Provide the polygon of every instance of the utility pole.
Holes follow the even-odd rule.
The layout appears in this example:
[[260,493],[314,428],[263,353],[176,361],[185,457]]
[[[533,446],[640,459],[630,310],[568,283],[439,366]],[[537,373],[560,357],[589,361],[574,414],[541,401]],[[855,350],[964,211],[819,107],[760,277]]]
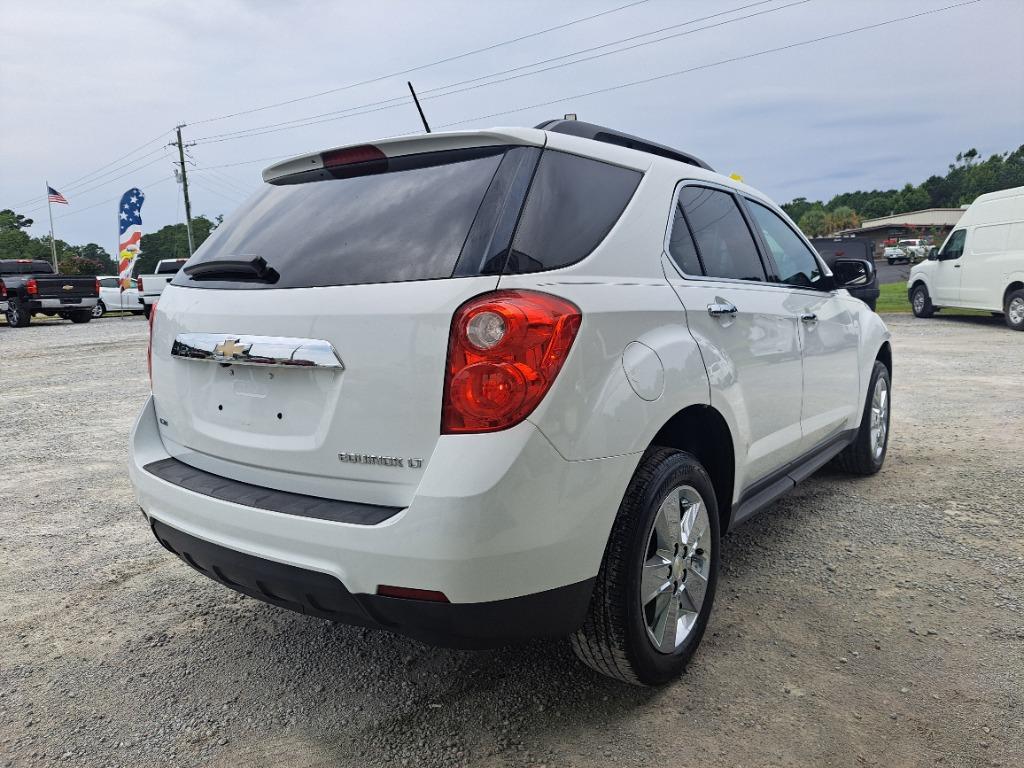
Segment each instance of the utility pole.
[[186,165],[181,130],[185,125],[176,125],[177,145],[179,156],[185,211],[188,244],[190,257],[194,250],[194,244],[191,219],[191,211],[188,187]]

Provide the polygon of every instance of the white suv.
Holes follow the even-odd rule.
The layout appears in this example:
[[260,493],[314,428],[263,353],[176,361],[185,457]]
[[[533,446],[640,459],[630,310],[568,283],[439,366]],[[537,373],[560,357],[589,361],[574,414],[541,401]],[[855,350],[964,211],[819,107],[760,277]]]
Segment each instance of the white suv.
[[265,187],[211,236],[161,295],[150,333],[152,393],[133,430],[129,471],[140,503],[157,539],[187,563],[235,590],[293,610],[456,647],[486,647],[539,636],[570,636],[580,658],[598,671],[633,683],[658,684],[675,676],[697,648],[712,608],[721,550],[718,538],[832,459],[857,474],[878,472],[887,447],[891,369],[889,334],[879,317],[841,287],[872,279],[870,262],[839,261],[834,277],[788,218],[761,193],[716,173],[690,155],[585,122],[555,121],[540,126],[406,137],[300,157],[268,168]]

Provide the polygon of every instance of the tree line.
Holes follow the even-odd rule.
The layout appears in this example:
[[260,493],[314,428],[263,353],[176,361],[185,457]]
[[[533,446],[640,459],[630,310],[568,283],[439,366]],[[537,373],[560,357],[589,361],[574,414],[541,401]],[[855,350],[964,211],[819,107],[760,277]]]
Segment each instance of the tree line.
[[984,161],[976,148],[959,153],[944,175],[933,175],[918,185],[907,183],[900,189],[847,192],[836,195],[827,202],[813,201],[801,197],[781,206],[808,236],[813,237],[859,226],[862,220],[929,208],[956,208],[970,203],[981,194],[1024,185],[1024,144],[1013,151],[994,154]]
[[[52,261],[50,236],[31,237],[27,231],[34,221],[9,209],[0,210],[0,259],[27,259]],[[118,260],[99,244],[72,245],[58,238],[56,244],[59,272],[70,275],[116,275],[118,268]],[[184,223],[165,226],[155,232],[143,235],[140,246],[141,252],[135,261],[134,274],[144,274],[153,270],[157,261],[167,258],[188,257],[187,229]],[[223,220],[221,215],[212,219],[201,215],[192,219],[194,241],[197,248]]]

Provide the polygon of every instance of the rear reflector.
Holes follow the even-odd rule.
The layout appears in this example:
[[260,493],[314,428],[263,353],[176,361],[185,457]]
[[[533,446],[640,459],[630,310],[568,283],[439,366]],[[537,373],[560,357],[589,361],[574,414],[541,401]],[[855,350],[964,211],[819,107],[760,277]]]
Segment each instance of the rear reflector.
[[386,585],[380,585],[377,590],[377,595],[397,598],[446,603],[450,602],[444,593],[438,591]]

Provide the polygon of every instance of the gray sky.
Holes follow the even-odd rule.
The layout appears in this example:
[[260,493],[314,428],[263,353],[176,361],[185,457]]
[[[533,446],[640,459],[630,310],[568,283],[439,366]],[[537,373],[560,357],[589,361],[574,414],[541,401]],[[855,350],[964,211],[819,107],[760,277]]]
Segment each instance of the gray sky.
[[[721,22],[786,5],[796,0],[650,0],[617,12],[408,75],[421,92],[750,5],[749,8],[625,43],[630,45],[715,24],[720,26],[554,70],[423,102],[432,127],[458,122],[457,128],[536,124],[566,112],[691,151],[725,173],[736,172],[781,203],[800,195],[815,199],[854,189],[892,188],[944,171],[957,152],[975,146],[986,156],[1024,144],[1024,0],[991,0],[811,45],[703,69],[645,84],[482,119],[474,118],[737,57],[952,4],[958,0],[814,0],[732,23]],[[379,0],[369,3],[212,0],[164,2],[6,2],[0,32],[0,208],[12,207],[35,218],[34,235],[46,233],[45,178],[71,201],[71,207],[54,206],[57,237],[73,243],[96,242],[114,252],[116,197],[133,185],[148,193],[142,219],[146,232],[183,219],[179,187],[172,179],[171,152],[160,149],[176,122],[187,122],[187,141],[405,96],[405,75],[230,119],[198,124],[200,120],[328,90],[435,61],[621,6],[629,0],[470,2],[466,0]],[[260,170],[272,160],[207,170],[203,168],[310,151],[419,130],[415,109],[407,101],[396,108],[240,139],[201,143],[190,150],[198,167],[189,171],[194,214],[229,214],[260,182]],[[163,132],[169,133],[91,180],[73,183]]]

